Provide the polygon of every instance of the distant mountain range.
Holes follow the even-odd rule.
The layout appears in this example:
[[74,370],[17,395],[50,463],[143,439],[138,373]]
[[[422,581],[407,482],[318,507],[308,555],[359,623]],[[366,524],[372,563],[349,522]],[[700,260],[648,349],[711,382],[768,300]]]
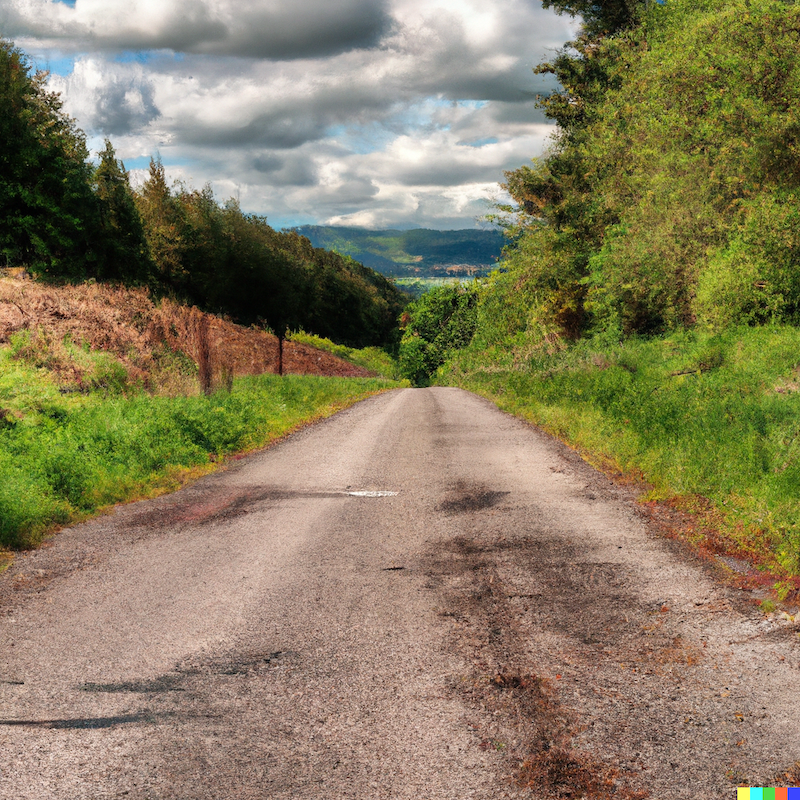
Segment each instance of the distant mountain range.
[[293,229],[310,240],[314,246],[336,251],[343,255],[347,255],[384,275],[396,277],[462,277],[486,275],[493,269],[506,240],[500,231],[475,229],[438,231],[426,229],[398,230],[373,230],[362,228],[334,226],[302,226]]

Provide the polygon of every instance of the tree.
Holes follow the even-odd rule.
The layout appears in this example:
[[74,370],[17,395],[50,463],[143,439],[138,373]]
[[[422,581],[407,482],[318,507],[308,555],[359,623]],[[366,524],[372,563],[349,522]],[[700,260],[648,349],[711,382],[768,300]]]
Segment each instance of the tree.
[[186,222],[181,204],[173,195],[167,183],[163,165],[160,160],[151,158],[148,178],[135,196],[136,203],[143,225],[150,256],[155,266],[156,283],[180,296],[185,290],[186,274],[183,263]]
[[542,6],[546,9],[552,8],[559,14],[565,13],[582,18],[585,33],[592,37],[603,35],[610,35],[635,26],[640,19],[646,4],[645,0],[543,0]]
[[104,150],[99,154],[100,162],[94,173],[95,193],[100,205],[100,218],[103,235],[103,251],[101,263],[98,269],[98,277],[107,280],[117,280],[130,284],[148,284],[152,279],[153,266],[150,256],[142,222],[123,162],[117,160],[111,141],[106,140]]
[[401,374],[418,386],[427,385],[436,369],[444,363],[453,351],[468,346],[476,329],[478,292],[476,286],[445,285],[430,291],[408,306],[401,319],[403,334],[400,344],[399,357]]
[[41,72],[31,75],[26,57],[9,42],[0,39],[0,141],[4,142],[0,156],[0,249],[8,263],[23,265],[41,277],[76,279],[98,274],[100,257],[93,244],[101,228],[98,202],[91,189],[92,172],[83,134],[63,111],[59,96],[44,89],[47,73]]

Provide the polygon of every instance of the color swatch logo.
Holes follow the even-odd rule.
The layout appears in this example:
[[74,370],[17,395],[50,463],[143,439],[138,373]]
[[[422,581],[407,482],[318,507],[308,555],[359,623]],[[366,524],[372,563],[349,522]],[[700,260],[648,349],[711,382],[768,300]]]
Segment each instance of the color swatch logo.
[[739,787],[737,791],[737,800],[800,800],[800,788],[792,787],[754,788],[743,788]]

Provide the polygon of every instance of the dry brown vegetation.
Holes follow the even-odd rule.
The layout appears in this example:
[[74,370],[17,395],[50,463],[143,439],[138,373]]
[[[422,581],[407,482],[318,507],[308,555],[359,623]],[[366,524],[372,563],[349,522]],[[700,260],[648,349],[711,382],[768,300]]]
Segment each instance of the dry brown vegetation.
[[[111,354],[125,370],[131,383],[170,393],[183,393],[200,383],[214,387],[230,384],[234,376],[277,372],[278,339],[260,329],[242,327],[230,321],[166,299],[155,300],[147,289],[118,287],[91,283],[57,286],[9,276],[0,278],[0,344],[8,344],[15,333],[30,331],[30,339],[26,347],[39,354],[62,383],[81,387],[84,376],[80,360],[75,358],[73,345]],[[283,363],[285,373],[349,377],[365,377],[371,375],[367,370],[307,345],[288,341],[284,345]],[[182,386],[174,369],[164,369],[177,352],[185,356],[198,367]]]

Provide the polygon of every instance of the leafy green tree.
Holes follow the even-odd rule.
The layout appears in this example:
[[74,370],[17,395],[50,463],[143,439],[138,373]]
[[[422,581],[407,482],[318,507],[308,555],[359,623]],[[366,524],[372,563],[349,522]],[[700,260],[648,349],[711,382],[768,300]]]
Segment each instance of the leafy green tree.
[[507,173],[506,187],[517,203],[515,241],[506,251],[503,279],[494,279],[481,304],[479,339],[490,340],[515,321],[527,335],[574,338],[589,332],[654,334],[700,323],[718,328],[729,324],[800,320],[800,250],[796,233],[800,203],[800,7],[777,0],[670,0],[629,7],[627,18],[620,4],[553,3],[559,10],[586,14],[583,36],[538,70],[555,74],[563,89],[542,101],[545,110],[560,126],[550,151],[535,163]]
[[276,247],[305,263],[309,277],[304,326],[319,335],[353,347],[377,345],[396,349],[398,336],[397,319],[408,300],[394,284],[378,273],[364,266],[350,257],[335,252],[313,247],[309,239],[292,231],[284,232],[273,232],[273,242]]
[[135,196],[136,203],[143,225],[150,256],[155,266],[155,281],[159,286],[180,296],[185,294],[187,274],[183,263],[187,225],[183,206],[173,194],[167,183],[163,165],[159,159],[151,159],[148,178]]
[[401,320],[403,332],[399,350],[400,372],[417,386],[427,385],[436,369],[444,363],[453,351],[465,347],[470,343],[477,325],[477,306],[478,294],[476,286],[446,285],[432,290],[408,306]]
[[99,274],[99,258],[93,244],[101,230],[98,202],[91,189],[92,167],[87,161],[88,155],[83,134],[63,111],[59,97],[45,89],[46,73],[30,74],[30,66],[24,54],[9,42],[0,39],[0,140],[4,143],[0,155],[0,249],[8,263],[26,266],[34,274],[55,279],[73,279]]
[[94,173],[95,194],[99,202],[103,251],[97,277],[107,280],[117,280],[129,284],[146,284],[151,282],[153,269],[143,225],[123,163],[117,159],[112,143],[106,139],[104,150],[99,154],[100,162]]
[[249,322],[262,321],[271,327],[278,339],[278,373],[283,375],[283,347],[288,330],[303,327],[306,316],[309,276],[305,265],[293,256],[270,246],[271,228],[263,216],[242,214],[237,202],[229,201],[223,211],[230,237],[226,274],[229,282],[226,294],[230,306],[238,316]]

